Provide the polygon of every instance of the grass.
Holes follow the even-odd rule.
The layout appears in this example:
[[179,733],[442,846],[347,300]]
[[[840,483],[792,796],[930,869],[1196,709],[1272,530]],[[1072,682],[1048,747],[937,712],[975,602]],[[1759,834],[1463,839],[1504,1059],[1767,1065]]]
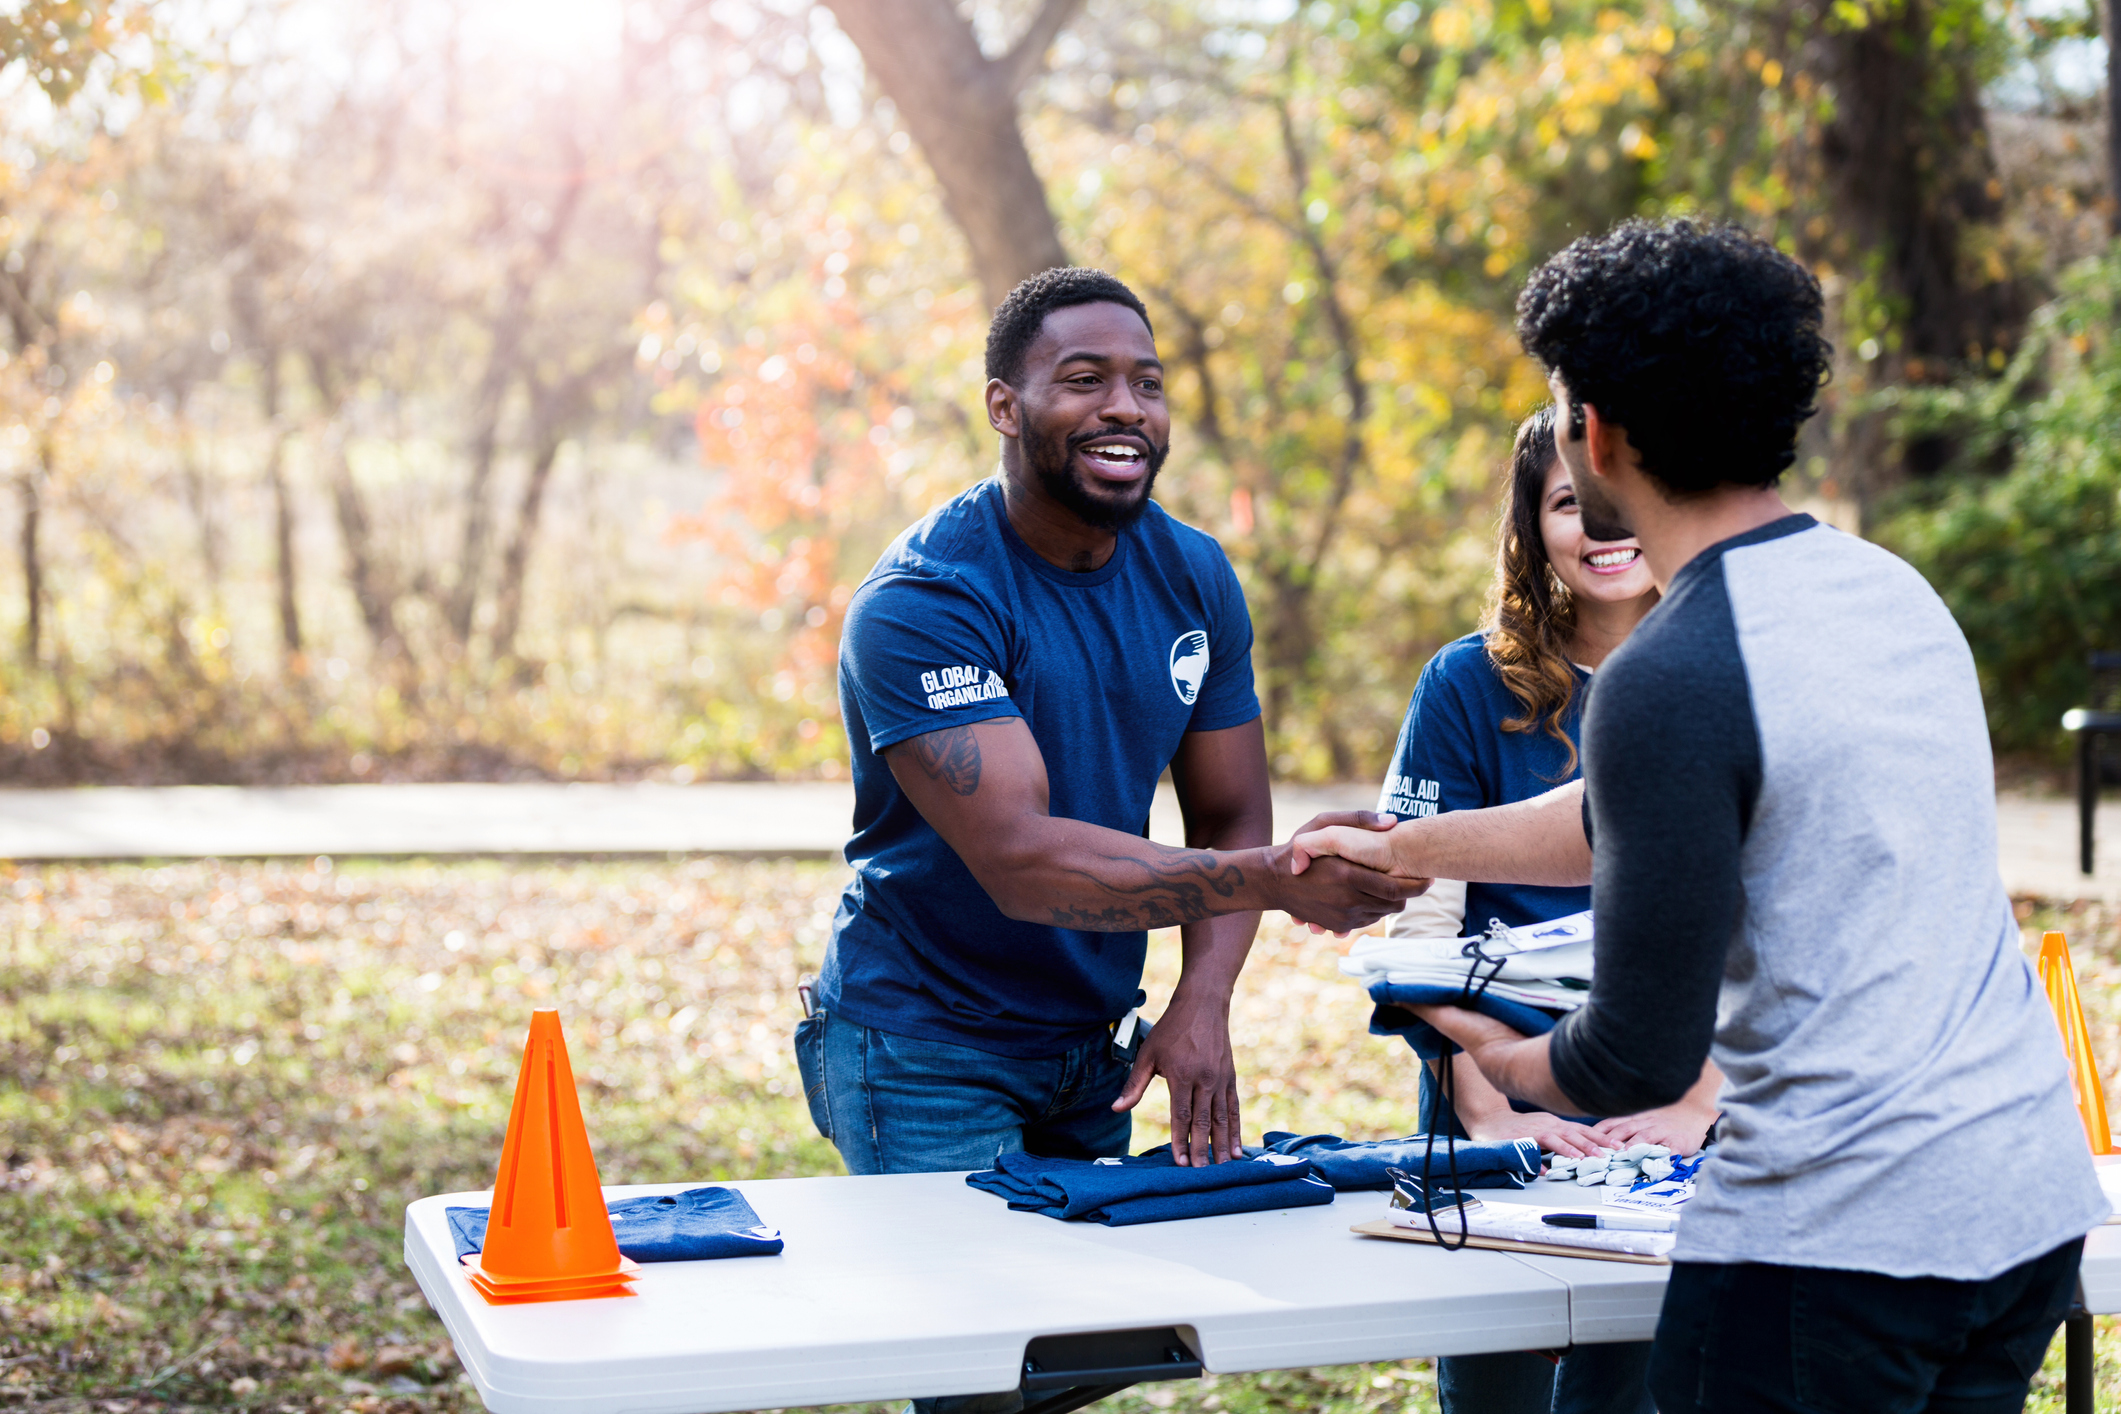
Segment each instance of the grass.
[[[410,1414],[480,1407],[398,1256],[403,1204],[424,1194],[490,1183],[530,1008],[560,1006],[604,1178],[611,1183],[770,1177],[839,1171],[837,1156],[807,1121],[788,1048],[797,976],[818,964],[843,871],[797,863],[379,864],[324,862],[0,869],[0,1368],[0,1412],[208,1408]],[[1282,924],[1264,930],[1234,1013],[1250,1134],[1272,1127],[1370,1136],[1404,1132],[1411,1120],[1405,1052],[1364,1035],[1365,1006],[1334,970],[1334,945]],[[1430,1410],[1435,1400],[1425,1361],[1141,1386],[1100,1407],[1127,1411]],[[2089,906],[2066,915],[2021,904],[2029,939],[2047,925],[2070,930],[2099,1054],[2121,1057],[2121,917]],[[2121,1333],[2102,1321],[2101,1400],[2121,1398]],[[1167,995],[1177,969],[1174,937],[1152,944],[1151,1000]],[[2059,1340],[2028,1408],[2060,1409]],[[1139,1136],[1164,1133],[1160,1093],[1144,1108]]]

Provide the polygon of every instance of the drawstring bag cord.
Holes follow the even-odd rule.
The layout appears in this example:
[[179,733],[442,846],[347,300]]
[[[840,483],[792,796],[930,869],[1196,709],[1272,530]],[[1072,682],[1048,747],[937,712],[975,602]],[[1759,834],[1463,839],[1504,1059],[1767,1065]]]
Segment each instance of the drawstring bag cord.
[[[1469,1007],[1479,1000],[1505,965],[1508,955],[1491,956],[1483,949],[1483,943],[1499,943],[1507,939],[1508,928],[1498,920],[1491,917],[1486,934],[1465,940],[1460,954],[1471,961],[1456,1005]],[[1456,1196],[1460,1193],[1455,1148],[1458,1119],[1455,1108],[1452,1059],[1460,1049],[1446,1036],[1437,1080],[1442,1107],[1441,1118],[1450,1126],[1445,1135],[1447,1166],[1451,1190]],[[1469,1239],[1469,1223],[1462,1201],[1455,1205],[1461,1219],[1456,1243],[1446,1240],[1435,1217],[1431,1179],[1438,1115],[1432,1115],[1426,1136],[1422,1174],[1424,1212],[1435,1243],[1452,1252],[1463,1248]]]

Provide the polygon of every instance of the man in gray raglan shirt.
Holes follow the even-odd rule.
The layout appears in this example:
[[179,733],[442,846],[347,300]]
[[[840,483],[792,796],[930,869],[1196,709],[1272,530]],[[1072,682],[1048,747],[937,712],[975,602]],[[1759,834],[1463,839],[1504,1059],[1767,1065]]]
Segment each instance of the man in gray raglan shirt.
[[1298,847],[1412,875],[1537,884],[1594,884],[1595,966],[1589,1000],[1545,1037],[1528,1039],[1468,1009],[1422,1009],[1504,1092],[1562,1113],[1629,1113],[1676,1101],[1711,1055],[1727,1076],[1718,1145],[1683,1221],[1653,1358],[1651,1386],[1660,1411],[2016,1411],[2073,1294],[2083,1235],[2108,1213],[2077,1116],[2055,1025],[2025,959],[1997,866],[1992,766],[1979,687],[1965,638],[1925,581],[1888,552],[1791,511],[1775,489],[1828,368],[1819,285],[1775,249],[1729,229],[1633,222],[1567,249],[1534,274],[1519,302],[1520,334],[1550,372],[1586,530],[1601,540],[1637,535],[1664,598],[1598,674],[1584,710],[1584,781],[1519,805],[1404,822],[1387,834],[1340,828],[1298,837]]

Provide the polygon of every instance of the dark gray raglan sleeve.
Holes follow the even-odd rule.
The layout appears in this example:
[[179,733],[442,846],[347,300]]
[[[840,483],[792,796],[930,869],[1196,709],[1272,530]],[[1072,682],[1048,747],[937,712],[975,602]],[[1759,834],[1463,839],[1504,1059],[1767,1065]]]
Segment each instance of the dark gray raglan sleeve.
[[1552,1032],[1551,1063],[1556,1082],[1583,1115],[1619,1116],[1674,1103],[1693,1085],[1710,1050],[1727,949],[1742,908],[1740,852],[1762,780],[1759,735],[1719,559],[1691,569],[1632,640],[1601,667],[1586,707],[1583,748],[1588,833],[1593,841],[1594,970],[1589,999]]

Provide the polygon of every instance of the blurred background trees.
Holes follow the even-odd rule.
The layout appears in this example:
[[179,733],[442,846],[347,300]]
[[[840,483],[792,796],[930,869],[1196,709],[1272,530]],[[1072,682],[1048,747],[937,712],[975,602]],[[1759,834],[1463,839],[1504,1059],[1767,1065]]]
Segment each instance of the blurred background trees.
[[1632,214],[1697,213],[1771,235],[1819,270],[1832,304],[1838,372],[1791,487],[1811,508],[1908,552],[1939,585],[1976,643],[2002,745],[2044,752],[2091,646],[2121,647],[2121,539],[2116,536],[2113,205],[2101,15],[2078,0],[1318,0],[1233,6],[1221,0],[554,0],[35,2],[0,23],[0,777],[20,781],[828,775],[844,769],[832,663],[849,591],[900,528],[993,466],[979,399],[986,310],[1017,279],[1062,258],[1112,269],[1148,299],[1172,377],[1178,442],[1159,497],[1226,544],[1248,589],[1276,770],[1291,777],[1375,775],[1422,659],[1478,619],[1510,426],[1543,395],[1509,328],[1524,273],[1570,238]]

